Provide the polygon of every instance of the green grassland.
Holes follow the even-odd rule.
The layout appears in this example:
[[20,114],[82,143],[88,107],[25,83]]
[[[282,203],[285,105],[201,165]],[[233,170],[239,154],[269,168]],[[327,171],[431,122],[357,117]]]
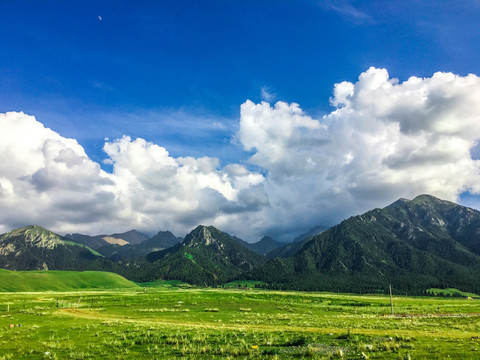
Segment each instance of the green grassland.
[[190,287],[177,287],[175,283],[158,283],[156,287],[141,287],[119,290],[20,293],[16,292],[0,292],[0,359],[274,359],[480,359],[480,301],[461,298],[395,296],[393,300],[396,316],[391,316],[389,297],[382,295],[365,295],[271,291],[256,289],[202,289]]
[[117,274],[107,272],[91,271],[78,272],[74,271],[11,271],[0,269],[0,291],[21,291],[25,292],[36,291],[67,291],[98,288],[103,289],[130,288],[135,288],[139,286],[134,283],[129,281]]
[[478,294],[467,292],[461,291],[457,289],[453,288],[441,289],[436,288],[432,288],[427,290],[427,293],[434,295],[445,296],[452,296],[465,297],[480,298]]

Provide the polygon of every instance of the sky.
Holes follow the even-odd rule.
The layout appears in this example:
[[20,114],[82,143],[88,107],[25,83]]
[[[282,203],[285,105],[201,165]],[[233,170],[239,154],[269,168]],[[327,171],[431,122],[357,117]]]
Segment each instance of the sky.
[[266,234],[286,242],[318,225],[332,226],[349,217],[388,204],[401,197],[411,199],[423,192],[480,210],[480,77],[480,0],[450,1],[245,0],[201,1],[18,1],[0,1],[0,216],[0,233],[29,224],[38,224],[60,233],[107,234],[135,229],[150,234],[167,229],[182,237],[199,224],[210,225],[254,243]]

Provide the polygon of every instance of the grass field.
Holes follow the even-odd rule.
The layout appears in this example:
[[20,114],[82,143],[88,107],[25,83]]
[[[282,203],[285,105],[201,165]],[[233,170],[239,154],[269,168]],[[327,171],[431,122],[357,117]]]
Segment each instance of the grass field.
[[480,298],[478,294],[461,291],[457,289],[453,288],[441,289],[436,288],[432,288],[427,290],[427,293],[434,295],[447,296],[472,297],[470,298]]
[[135,288],[119,290],[60,292],[0,293],[0,359],[234,359],[448,359],[478,359],[480,343],[480,301],[459,298],[393,297],[395,313],[404,315],[392,317],[390,313],[390,302],[387,296],[352,295],[346,294],[283,292],[248,289],[199,289],[175,286],[168,283],[164,286]]
[[117,274],[107,272],[93,271],[85,271],[81,272],[75,271],[11,271],[0,269],[0,292],[4,291],[13,292],[24,291],[22,292],[49,290],[60,291],[67,291],[97,288],[104,289],[133,288],[139,288],[137,284],[131,282]]

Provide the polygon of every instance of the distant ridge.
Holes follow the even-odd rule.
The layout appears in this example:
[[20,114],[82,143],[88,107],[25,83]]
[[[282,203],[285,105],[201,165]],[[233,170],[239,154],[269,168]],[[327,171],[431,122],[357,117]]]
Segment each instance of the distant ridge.
[[277,248],[272,250],[266,254],[268,259],[271,259],[276,257],[283,258],[287,258],[292,256],[296,254],[304,245],[307,241],[311,240],[314,236],[319,234],[323,232],[329,228],[319,225],[311,229],[307,232],[301,235],[294,239],[292,243],[283,244],[283,245]]
[[93,236],[78,234],[67,234],[66,237],[74,241],[91,247],[107,258],[116,261],[127,260],[143,256],[151,252],[166,249],[175,245],[184,240],[175,236],[169,231],[160,231],[154,236],[150,238],[146,235],[136,230],[132,230],[127,232],[108,235],[99,235]]
[[275,241],[271,236],[265,236],[257,242],[253,243],[249,243],[243,240],[236,237],[231,237],[238,241],[242,245],[260,255],[265,255],[273,250],[283,246],[285,244]]
[[140,232],[136,230],[132,230],[122,233],[118,233],[107,235],[97,235],[93,236],[80,234],[76,233],[70,234],[66,234],[65,237],[76,242],[83,244],[90,247],[95,250],[97,250],[103,246],[110,245],[117,245],[121,246],[128,245],[139,244],[148,239],[149,239],[149,236]]

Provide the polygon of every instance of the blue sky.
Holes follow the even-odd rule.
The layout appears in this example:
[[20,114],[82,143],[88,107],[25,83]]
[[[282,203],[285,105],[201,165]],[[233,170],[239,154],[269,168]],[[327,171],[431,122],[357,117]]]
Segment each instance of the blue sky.
[[[356,83],[360,75],[371,67],[387,70],[391,78],[398,78],[401,83],[412,77],[431,78],[435,72],[448,72],[464,77],[469,73],[480,75],[480,29],[478,25],[480,2],[476,0],[456,2],[446,1],[180,1],[16,1],[0,3],[0,98],[0,113],[23,111],[62,137],[76,139],[90,159],[108,173],[114,172],[114,163],[103,150],[106,137],[111,142],[127,134],[132,140],[140,138],[166,149],[172,157],[217,157],[217,169],[236,163],[266,178],[275,170],[258,160],[251,160],[257,148],[242,142],[240,106],[250,99],[255,105],[265,100],[272,105],[278,101],[299,104],[305,115],[319,120],[336,109],[331,103],[334,86],[344,81]],[[295,227],[293,223],[285,227],[285,232],[295,233],[308,226],[323,222],[331,225],[345,216],[363,210],[372,205],[385,206],[393,195],[356,205],[354,195],[351,210],[330,209],[333,215],[313,217]],[[458,188],[474,192],[467,183],[457,186],[465,203],[476,205],[476,199]],[[51,227],[72,230],[78,222],[73,218]],[[153,226],[134,221],[126,224],[153,231]],[[252,237],[273,230],[273,225],[259,227]],[[102,230],[101,225],[91,228],[79,225],[79,230]],[[207,220],[220,225],[217,214]],[[171,220],[175,229],[182,229],[177,220]],[[270,205],[274,203],[273,192],[268,192]],[[4,223],[4,229],[11,227],[14,223]],[[391,191],[395,196],[403,191]]]
[[[331,1],[150,1],[142,2],[110,1],[17,1],[0,3],[0,30],[5,36],[0,37],[0,108],[2,112],[16,110],[36,115],[45,125],[67,136],[77,138],[92,156],[100,156],[104,138],[128,135],[169,144],[176,155],[187,155],[198,152],[197,145],[207,138],[215,143],[205,152],[213,154],[226,145],[224,139],[232,135],[235,120],[239,118],[239,105],[247,99],[260,102],[263,88],[272,94],[273,99],[299,103],[308,113],[321,114],[331,110],[328,100],[334,83],[355,80],[359,73],[372,66],[388,69],[392,75],[403,80],[413,75],[427,77],[438,71],[449,71],[459,74],[480,73],[479,26],[480,4],[475,1],[456,2],[446,1],[367,1],[363,2]],[[183,117],[196,117],[201,131],[197,134],[182,126]],[[149,113],[147,124],[136,125],[131,114]],[[208,126],[217,118],[225,122],[225,131]],[[223,150],[226,158],[236,158],[236,150]],[[192,139],[194,148],[188,146]]]

